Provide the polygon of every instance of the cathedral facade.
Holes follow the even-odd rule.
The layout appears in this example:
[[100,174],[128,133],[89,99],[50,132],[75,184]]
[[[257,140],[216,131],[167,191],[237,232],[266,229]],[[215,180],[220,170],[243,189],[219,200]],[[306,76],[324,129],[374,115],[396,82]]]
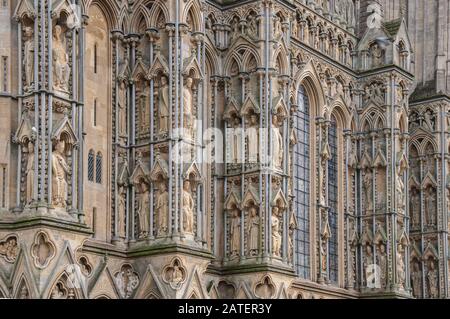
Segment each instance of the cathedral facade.
[[292,298],[297,299],[350,298],[449,298],[448,238],[450,203],[449,153],[450,147],[450,0],[397,0],[0,0],[1,77],[0,83],[0,297],[73,299],[84,298]]

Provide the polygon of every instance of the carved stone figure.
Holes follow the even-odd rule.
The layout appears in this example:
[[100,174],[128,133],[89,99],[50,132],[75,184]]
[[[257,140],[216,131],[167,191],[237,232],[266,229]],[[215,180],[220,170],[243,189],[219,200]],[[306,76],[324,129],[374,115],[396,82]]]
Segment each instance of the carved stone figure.
[[280,131],[280,127],[278,125],[278,119],[277,115],[273,115],[272,126],[272,145],[273,149],[272,154],[272,158],[275,168],[282,169],[284,152],[283,145],[283,140],[282,135]]
[[291,30],[293,39],[294,38],[298,38],[299,31],[298,29],[298,25],[296,21],[295,20],[292,24],[292,28]]
[[436,205],[435,206],[436,201],[436,197],[434,189],[432,187],[428,187],[426,191],[425,202],[425,207],[427,226],[432,227],[436,225],[436,213],[435,209]]
[[65,41],[65,37],[62,33],[62,29],[60,25],[55,25],[53,32],[53,45],[52,49],[53,57],[53,88],[58,91],[67,92],[69,91],[69,79],[71,72],[69,64],[69,58],[67,52]]
[[336,16],[340,16],[342,13],[342,0],[334,0],[334,12]]
[[248,159],[249,163],[254,163],[258,162],[259,146],[259,134],[257,117],[254,113],[250,117],[250,124],[249,122],[250,127],[248,128],[247,129],[247,141],[248,155]]
[[248,36],[249,36],[252,38],[258,38],[258,28],[256,18],[254,15],[250,15],[249,17],[247,31]]
[[278,40],[283,36],[283,31],[280,19],[279,17],[278,17],[274,19],[274,37],[277,41]]
[[374,260],[373,259],[373,250],[371,245],[367,243],[365,245],[365,251],[363,254],[363,268],[364,282],[367,286],[368,284],[368,274],[370,273],[369,270],[369,265],[373,264]]
[[241,223],[240,214],[239,210],[235,207],[232,211],[231,213],[230,228],[230,257],[232,258],[237,257],[239,256],[240,248]]
[[411,223],[413,228],[417,227],[420,223],[420,197],[418,192],[416,188],[411,188],[410,197],[410,207]]
[[163,235],[167,234],[168,227],[169,203],[169,195],[166,188],[166,184],[165,183],[161,183],[160,185],[160,189],[157,196],[156,201],[156,214],[158,222],[158,235]]
[[191,189],[190,182],[189,180],[185,180],[183,184],[183,229],[185,233],[189,233],[193,234],[194,228],[193,229],[194,219],[194,202],[193,198],[191,194]]
[[429,263],[427,275],[428,287],[428,289],[429,297],[433,298],[437,298],[439,294],[438,289],[438,274],[436,269],[435,268],[435,264],[433,260]]
[[119,135],[122,136],[126,136],[127,132],[127,99],[126,86],[125,81],[121,81],[118,87],[118,106],[119,112],[118,117],[119,125],[118,123],[119,131]]
[[345,21],[347,22],[347,26],[350,27],[355,27],[356,22],[355,13],[355,8],[353,0],[344,0],[346,1],[345,6],[346,13],[345,16]]
[[174,286],[178,286],[183,280],[183,273],[180,268],[178,264],[176,264],[173,266],[172,279],[171,277],[171,282]]
[[118,223],[117,227],[118,235],[121,239],[126,237],[126,192],[123,186],[120,186],[118,192]]
[[421,290],[422,274],[419,267],[419,262],[417,261],[413,261],[412,266],[411,279],[411,283],[413,294],[414,297],[419,298],[421,297]]
[[278,257],[282,256],[281,255],[281,245],[282,241],[280,225],[279,212],[279,208],[275,205],[272,209],[272,219],[271,223],[272,229],[272,246],[273,254]]
[[120,271],[115,275],[115,281],[118,288],[119,292],[123,299],[124,298],[130,298],[133,292],[137,287],[139,284],[139,279],[136,273],[134,273],[132,268],[127,265],[122,267]]
[[235,16],[231,22],[231,32],[229,38],[229,42],[231,43],[238,37],[240,33],[239,26],[239,19],[236,17]]
[[258,215],[257,208],[253,206],[249,208],[249,215],[247,232],[248,244],[247,242],[248,248],[248,254],[251,256],[257,256],[259,248],[258,249],[259,243],[259,235],[260,219]]
[[169,89],[166,76],[161,76],[161,85],[158,92],[158,108],[159,130],[159,134],[164,134],[168,132],[169,128]]
[[397,205],[399,212],[399,213],[404,214],[405,210],[405,196],[404,185],[401,174],[399,172],[396,176],[396,191]]
[[370,169],[366,169],[363,179],[363,187],[364,187],[366,210],[371,210],[373,209],[372,190],[373,184],[372,173]]
[[377,67],[382,65],[383,63],[384,65],[384,51],[380,46],[379,44],[375,43],[370,47],[370,52],[372,60],[372,67]]
[[380,268],[380,282],[382,287],[384,288],[386,284],[387,274],[387,263],[386,248],[384,243],[380,243],[378,247],[377,261]]
[[242,162],[241,149],[242,151],[241,140],[241,132],[240,121],[238,118],[234,118],[233,122],[232,133],[231,146],[230,144],[231,150],[231,159],[232,163],[238,164]]
[[34,54],[35,50],[34,45],[33,29],[30,27],[24,27],[24,51],[23,64],[25,76],[25,90],[31,89],[32,85],[34,81]]
[[149,108],[147,94],[143,92],[142,91],[139,95],[138,100],[138,107],[140,111],[140,132],[142,133],[148,131],[150,118],[149,117]]
[[397,250],[396,257],[397,270],[397,274],[398,284],[402,287],[404,287],[405,281],[405,266],[402,252],[403,248],[402,249],[400,245]]
[[183,114],[184,128],[188,137],[192,137],[193,131],[194,119],[194,115],[193,96],[192,91],[193,79],[189,77],[185,80],[185,84],[183,90]]
[[34,157],[34,144],[32,141],[28,141],[27,148],[27,162],[25,176],[26,174],[26,203],[27,205],[31,203],[33,199],[34,183],[34,178],[35,170],[34,166],[35,162]]
[[148,235],[149,229],[150,200],[149,189],[148,184],[143,180],[140,185],[141,191],[138,197],[138,206],[137,211],[138,209],[139,223],[139,238],[144,238]]
[[55,207],[64,208],[66,207],[67,191],[67,184],[66,175],[70,175],[70,169],[66,162],[65,155],[64,157],[65,149],[65,144],[64,140],[58,140],[53,151],[52,156],[52,184],[53,204]]

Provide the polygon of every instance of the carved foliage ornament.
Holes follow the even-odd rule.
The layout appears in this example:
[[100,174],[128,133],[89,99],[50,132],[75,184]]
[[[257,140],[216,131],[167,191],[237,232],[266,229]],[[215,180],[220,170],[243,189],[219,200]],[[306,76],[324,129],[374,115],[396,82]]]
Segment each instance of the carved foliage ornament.
[[17,257],[19,249],[18,244],[18,237],[15,235],[9,235],[1,241],[0,242],[0,256],[3,257],[6,261],[11,263],[14,262]]

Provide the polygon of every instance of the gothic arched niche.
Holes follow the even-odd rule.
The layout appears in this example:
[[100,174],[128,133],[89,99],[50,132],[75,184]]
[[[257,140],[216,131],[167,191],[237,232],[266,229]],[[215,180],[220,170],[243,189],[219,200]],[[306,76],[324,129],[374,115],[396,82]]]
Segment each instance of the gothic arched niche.
[[[89,22],[86,27],[86,37],[84,55],[84,63],[85,67],[84,78],[85,105],[84,108],[84,125],[86,134],[85,139],[83,166],[85,170],[88,168],[88,154],[87,150],[92,149],[103,154],[104,158],[110,158],[111,150],[112,130],[111,126],[113,110],[113,104],[111,101],[112,91],[111,87],[113,66],[111,52],[111,36],[110,31],[115,22],[110,16],[109,12],[106,8],[106,3],[100,3],[95,2],[90,5],[87,13],[90,18]],[[84,200],[84,206],[92,209],[86,209],[86,223],[91,226],[93,222],[93,211],[92,206],[96,208],[97,216],[97,220],[108,220],[109,212],[109,196],[98,196],[105,193],[108,183],[99,184],[85,183]],[[108,232],[107,227],[96,227],[98,238],[104,238]],[[109,167],[104,167],[104,171],[109,171]],[[105,165],[109,165],[109,161],[105,161]],[[86,170],[83,175],[87,176]]]

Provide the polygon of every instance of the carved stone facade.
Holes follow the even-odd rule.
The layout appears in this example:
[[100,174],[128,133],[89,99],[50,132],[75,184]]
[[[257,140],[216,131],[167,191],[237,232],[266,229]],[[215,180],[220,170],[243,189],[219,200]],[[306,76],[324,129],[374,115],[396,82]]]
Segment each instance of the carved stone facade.
[[27,298],[356,298],[379,297],[402,298],[445,298],[449,296],[448,242],[450,199],[450,97],[447,42],[449,0],[430,6],[426,17],[413,1],[362,0],[218,1],[209,0],[53,1],[10,0],[1,2],[1,33],[0,117],[3,126],[0,135],[0,297]]

